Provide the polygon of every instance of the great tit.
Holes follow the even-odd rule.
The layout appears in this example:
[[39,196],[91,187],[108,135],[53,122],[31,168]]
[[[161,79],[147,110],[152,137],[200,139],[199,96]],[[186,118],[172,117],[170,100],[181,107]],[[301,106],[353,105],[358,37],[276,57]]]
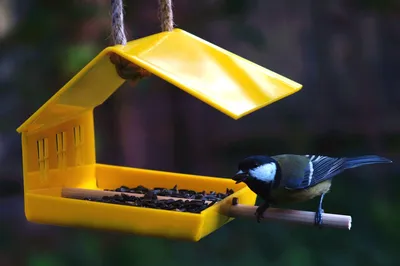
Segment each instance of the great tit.
[[393,163],[388,159],[374,155],[370,155],[350,158],[335,158],[326,156],[283,154],[284,155],[268,156],[259,155],[247,157],[238,163],[238,171],[232,179],[237,183],[244,182],[250,189],[265,201],[257,209],[255,215],[258,222],[263,218],[263,213],[268,209],[270,205],[276,205],[306,201],[319,196],[320,198],[318,209],[315,215],[315,225],[322,226],[322,212],[323,214],[322,204],[325,194],[330,190],[332,178],[337,175],[348,169],[370,164],[383,163]]

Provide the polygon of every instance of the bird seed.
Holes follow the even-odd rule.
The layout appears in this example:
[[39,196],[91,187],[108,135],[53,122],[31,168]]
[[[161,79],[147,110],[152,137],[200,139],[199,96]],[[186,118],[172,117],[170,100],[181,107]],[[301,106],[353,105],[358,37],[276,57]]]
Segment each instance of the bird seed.
[[[105,191],[116,192],[120,192],[120,195],[108,196],[104,196],[100,199],[90,198],[83,199],[98,202],[149,208],[194,213],[199,213],[235,192],[231,189],[226,189],[226,193],[217,193],[211,190],[208,194],[206,191],[198,192],[193,190],[183,189],[178,189],[177,185],[170,189],[159,187],[155,187],[153,190],[140,185],[134,188],[130,188],[126,186],[122,186],[115,189],[105,189]],[[125,194],[124,193],[144,194],[144,197],[138,197]],[[169,199],[159,200],[158,196],[172,197]],[[171,198],[182,198],[183,199],[176,200]],[[211,203],[207,203],[206,201],[211,201]]]

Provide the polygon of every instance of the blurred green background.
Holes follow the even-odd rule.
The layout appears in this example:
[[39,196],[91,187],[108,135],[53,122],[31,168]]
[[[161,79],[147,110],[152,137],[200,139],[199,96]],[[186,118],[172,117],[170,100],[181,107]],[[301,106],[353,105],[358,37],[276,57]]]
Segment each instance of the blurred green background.
[[[143,81],[133,88],[126,83],[103,105],[96,110],[97,161],[104,163],[205,175],[228,177],[235,172],[238,160],[251,154],[312,153],[336,156],[377,154],[393,159],[394,165],[370,166],[349,171],[334,180],[332,191],[325,199],[324,207],[326,212],[353,215],[353,229],[349,231],[269,223],[257,224],[253,221],[236,220],[197,243],[193,243],[84,229],[66,228],[28,223],[25,218],[23,204],[20,138],[15,129],[105,47],[110,45],[109,1],[101,0],[62,1],[0,0],[0,265],[58,266],[69,265],[285,265],[307,266],[320,265],[398,265],[400,257],[400,196],[399,192],[400,178],[399,157],[400,143],[400,76],[398,72],[400,65],[400,2],[396,0],[287,0],[281,1],[263,0],[206,0],[202,1],[174,0],[175,23],[178,27],[303,84],[302,91],[236,121],[228,117],[154,76]],[[125,1],[128,39],[140,38],[158,32],[157,1],[132,1]],[[317,200],[313,201],[289,207],[315,211]]]

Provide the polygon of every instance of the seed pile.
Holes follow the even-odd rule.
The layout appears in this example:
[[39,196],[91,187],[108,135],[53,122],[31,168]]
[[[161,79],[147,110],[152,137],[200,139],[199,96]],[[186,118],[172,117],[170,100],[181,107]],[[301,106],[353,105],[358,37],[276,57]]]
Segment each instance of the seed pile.
[[[110,191],[121,192],[121,195],[108,196],[104,196],[100,199],[89,198],[85,198],[85,200],[108,203],[133,206],[177,211],[182,212],[199,213],[219,201],[234,193],[233,189],[226,189],[226,193],[217,193],[213,191],[206,193],[206,191],[198,192],[186,189],[178,189],[176,184],[172,189],[157,187],[153,189],[150,189],[143,186],[138,186],[134,188],[130,188],[125,186],[122,186],[114,190],[107,189],[104,191]],[[137,197],[125,194],[125,193],[145,194],[143,197]],[[172,197],[169,199],[165,199],[161,200],[156,196],[161,196]],[[171,198],[182,198],[177,200]],[[211,201],[209,203],[205,201]],[[187,199],[189,200],[182,200]]]

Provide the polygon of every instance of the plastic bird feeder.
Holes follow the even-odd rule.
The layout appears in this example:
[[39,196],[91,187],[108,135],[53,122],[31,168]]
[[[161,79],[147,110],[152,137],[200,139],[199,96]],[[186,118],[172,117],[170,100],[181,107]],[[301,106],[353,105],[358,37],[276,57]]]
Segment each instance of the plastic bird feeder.
[[[197,241],[233,219],[222,214],[221,210],[230,203],[231,197],[237,197],[242,204],[255,205],[256,195],[243,184],[236,185],[231,179],[216,178],[114,166],[96,163],[93,109],[101,104],[123,84],[124,80],[119,77],[109,58],[110,54],[115,53],[178,87],[233,118],[237,119],[251,112],[296,92],[301,89],[301,85],[207,42],[182,30],[176,29],[171,32],[164,32],[129,42],[125,47],[119,45],[106,48],[86,66],[25,122],[17,130],[22,136],[22,143],[25,207],[25,214],[28,220],[32,222],[65,226],[79,226],[103,229],[120,230],[140,234]],[[179,187],[201,191],[210,191],[225,192],[226,188],[234,189],[235,193],[218,203],[197,214],[118,205],[71,199],[61,197],[62,187],[94,189],[113,189],[120,186],[173,187],[176,183]]]

